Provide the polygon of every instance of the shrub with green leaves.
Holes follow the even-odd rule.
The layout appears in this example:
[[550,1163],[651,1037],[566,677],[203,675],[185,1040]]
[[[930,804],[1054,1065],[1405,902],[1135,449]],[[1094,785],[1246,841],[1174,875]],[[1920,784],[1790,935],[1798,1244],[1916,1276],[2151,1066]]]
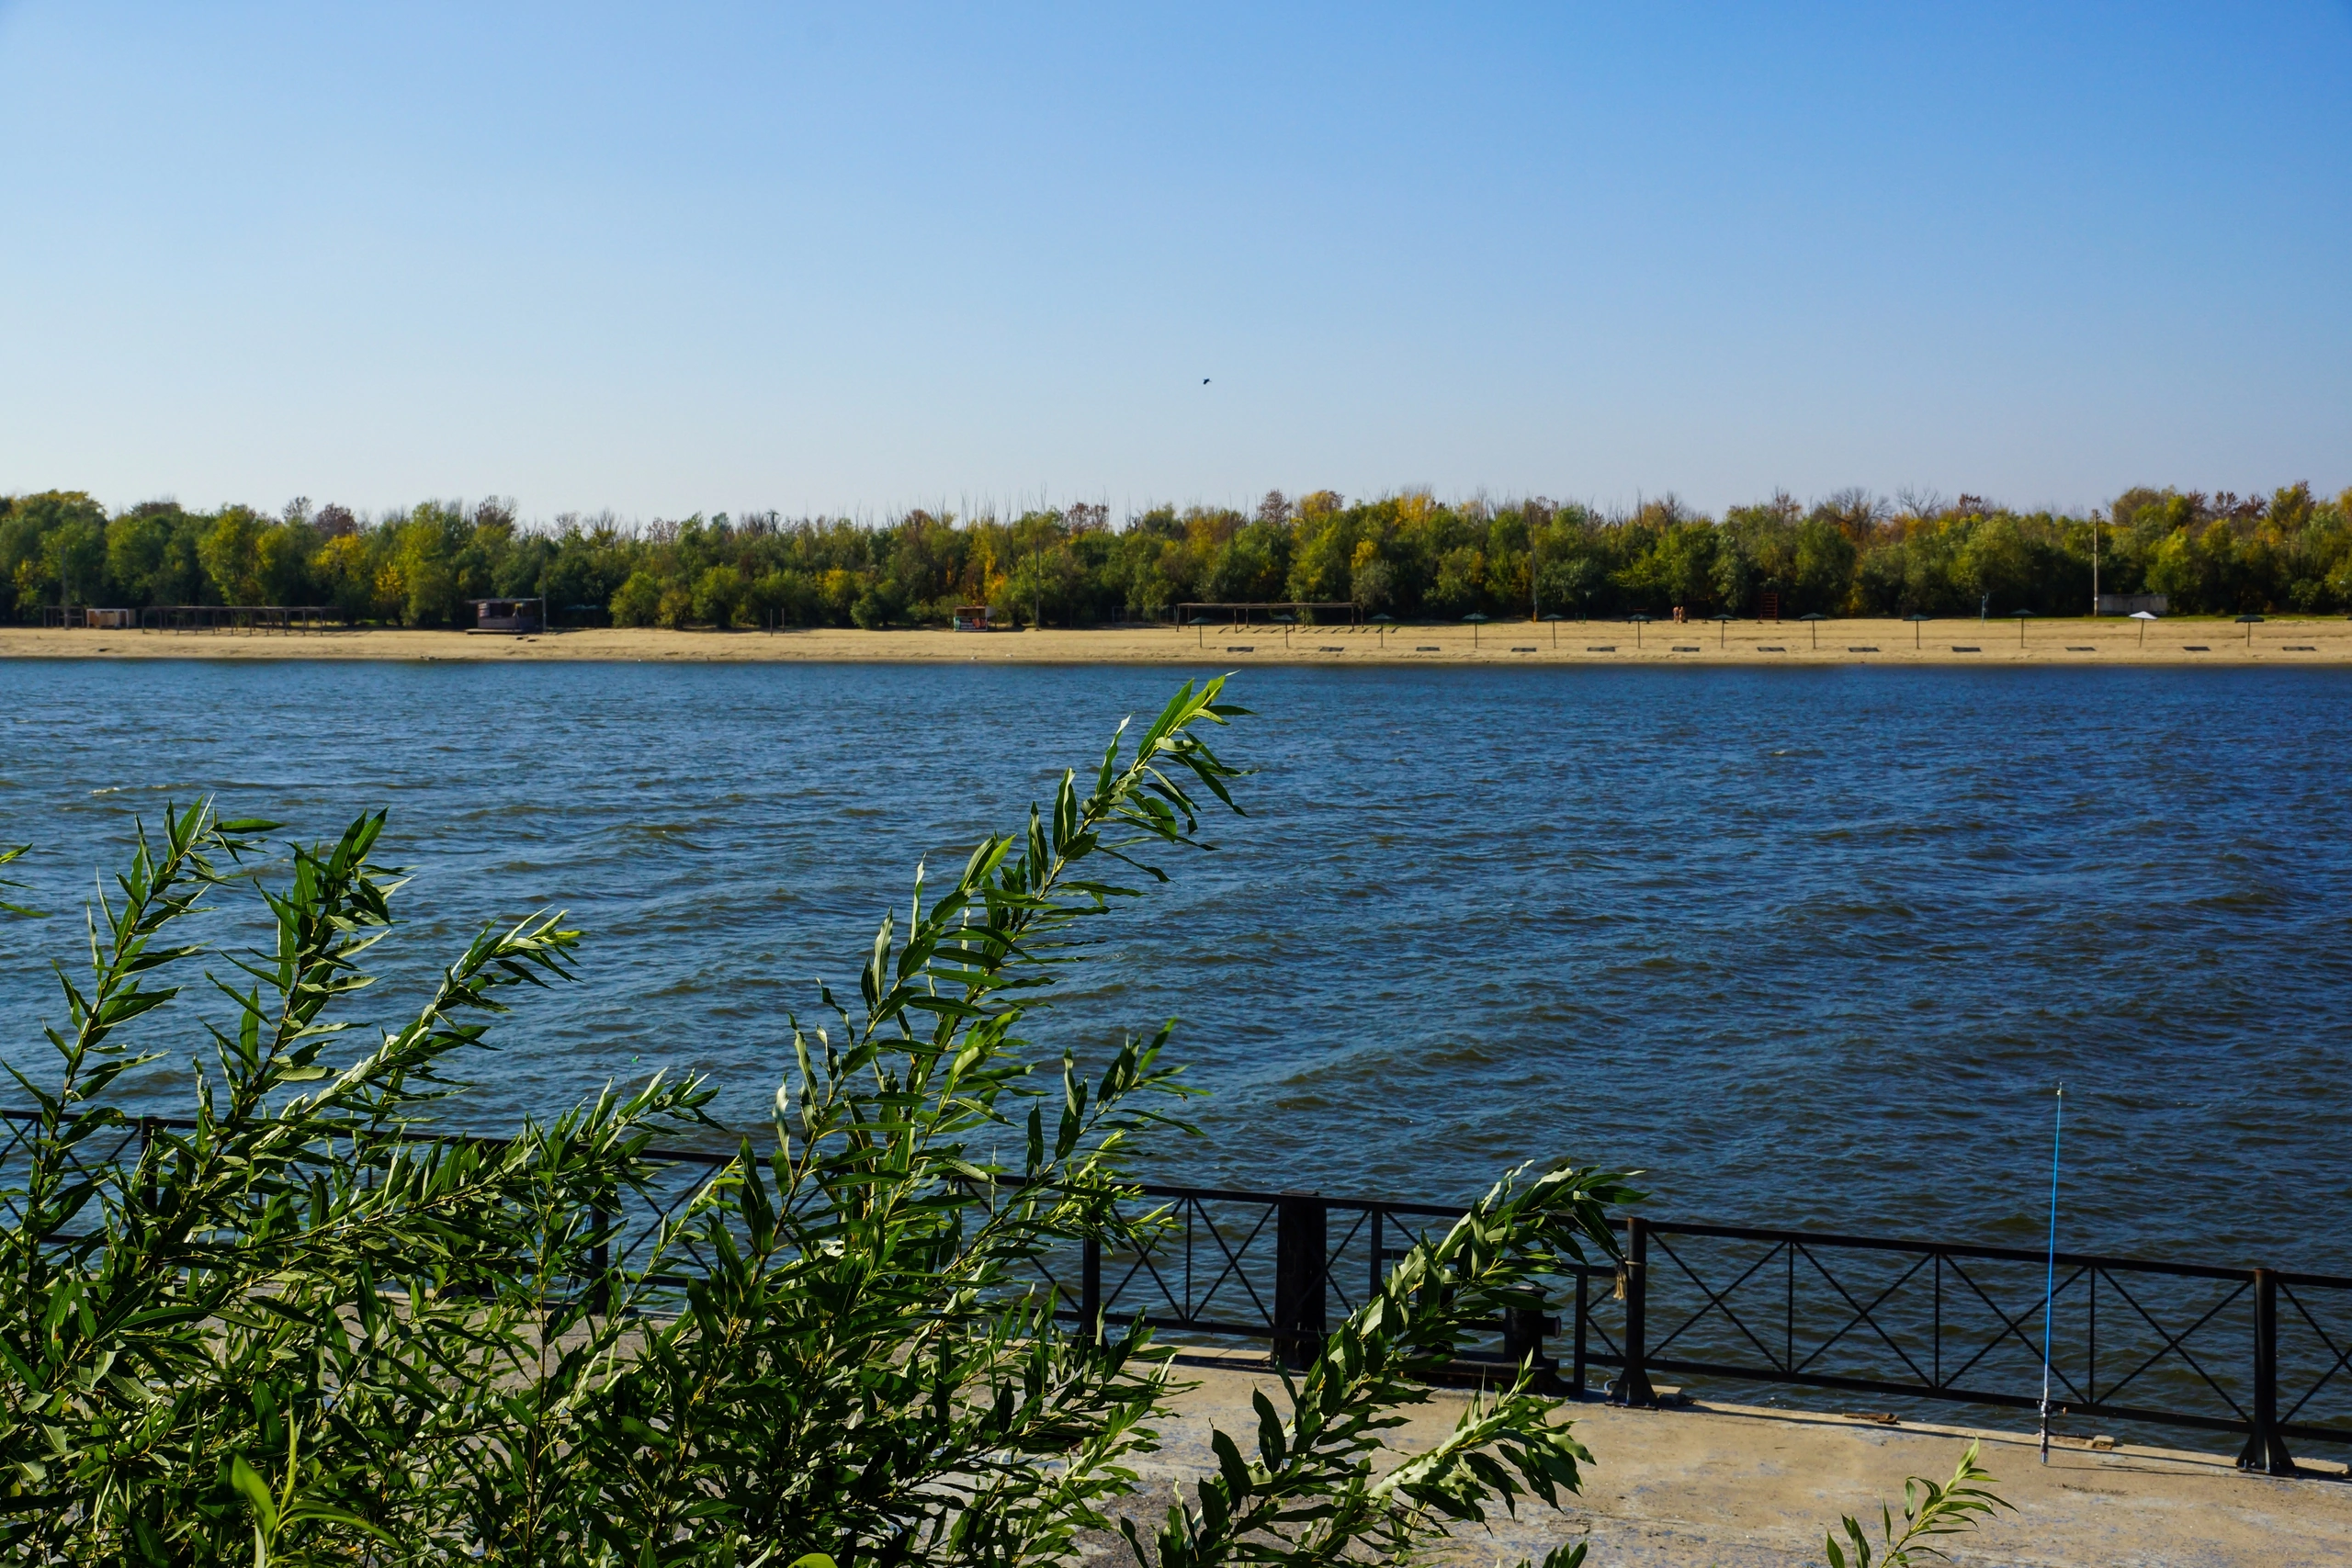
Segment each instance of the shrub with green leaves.
[[[1084,1242],[1148,1248],[1166,1227],[1127,1174],[1142,1135],[1183,1127],[1164,1026],[1090,1065],[1034,1037],[1058,974],[1093,954],[1090,926],[1168,873],[1154,859],[1198,845],[1204,803],[1238,810],[1207,733],[1240,716],[1214,682],[1184,689],[1132,740],[1123,725],[1088,779],[1070,774],[1020,833],[990,838],[876,932],[853,1004],[820,993],[821,1018],[780,1020],[774,1125],[695,1189],[620,1269],[618,1213],[675,1179],[652,1140],[709,1122],[710,1086],[661,1076],[490,1141],[447,1130],[488,1030],[525,989],[572,980],[581,936],[548,914],[477,935],[415,1013],[386,1030],[358,1027],[369,951],[390,932],[401,875],[376,862],[380,813],[320,847],[266,848],[273,824],[171,811],[90,914],[86,976],[58,971],[64,1013],[45,1081],[12,1067],[25,1112],[0,1190],[0,1543],[21,1562],[799,1564],[1039,1564],[1070,1560],[1081,1531],[1109,1529],[1173,1391],[1167,1349],[1140,1324],[1067,1322],[1036,1265]],[[1119,1518],[1138,1559],[1160,1568],[1408,1556],[1451,1528],[1576,1491],[1587,1456],[1529,1369],[1465,1410],[1447,1441],[1399,1461],[1382,1439],[1438,1371],[1507,1309],[1535,1305],[1562,1265],[1614,1252],[1607,1206],[1630,1196],[1621,1176],[1565,1167],[1504,1180],[1446,1234],[1419,1245],[1274,1401],[1260,1398],[1253,1440],[1216,1436],[1219,1466],[1149,1534]],[[135,1122],[120,1103],[133,1077],[166,1056],[183,985],[200,974],[226,1015],[198,1025],[192,1127]],[[205,939],[206,923],[243,906],[266,930],[252,948]]]

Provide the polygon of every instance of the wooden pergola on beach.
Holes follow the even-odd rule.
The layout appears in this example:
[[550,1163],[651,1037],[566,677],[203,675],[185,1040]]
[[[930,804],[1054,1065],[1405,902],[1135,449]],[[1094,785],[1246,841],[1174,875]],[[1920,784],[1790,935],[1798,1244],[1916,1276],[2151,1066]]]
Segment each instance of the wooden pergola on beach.
[[1222,620],[1234,625],[1249,625],[1261,613],[1271,622],[1285,613],[1296,621],[1307,621],[1313,612],[1332,612],[1342,615],[1351,624],[1358,618],[1357,606],[1351,601],[1292,601],[1284,602],[1184,602],[1174,606],[1174,621],[1178,626]]
[[[149,631],[225,633],[232,635],[298,634],[324,631],[330,620],[341,627],[346,625],[345,612],[335,606],[238,605],[176,605],[152,606],[137,613],[139,630]],[[129,612],[90,612],[94,615],[125,615]]]

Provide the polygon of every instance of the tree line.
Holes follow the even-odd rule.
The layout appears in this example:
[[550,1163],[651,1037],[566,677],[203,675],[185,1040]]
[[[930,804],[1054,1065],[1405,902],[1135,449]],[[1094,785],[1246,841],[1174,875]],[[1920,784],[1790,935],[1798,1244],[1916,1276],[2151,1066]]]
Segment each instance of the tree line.
[[1079,626],[1167,617],[1186,602],[1325,601],[1404,620],[1667,614],[1755,615],[1770,594],[1782,615],[2080,614],[2102,592],[2165,594],[2175,614],[2352,610],[2352,490],[2324,500],[2301,482],[2262,496],[2136,487],[2088,513],[2013,510],[1972,495],[1884,498],[1852,489],[1806,505],[1783,493],[1713,516],[1667,497],[1618,512],[1540,498],[1442,502],[1424,491],[1350,502],[1335,492],[1268,493],[1254,509],[1157,506],[1114,525],[1105,507],[1088,504],[966,518],[918,509],[873,525],[840,518],[721,513],[635,526],[605,513],[526,525],[510,500],[431,502],[373,518],[300,498],[274,514],[239,504],[204,513],[157,501],[113,513],[83,491],[0,496],[0,615],[30,622],[55,605],[268,604],[332,606],[351,622],[433,627],[470,624],[474,598],[543,597],[557,624],[732,627],[944,625],[958,605],[990,605],[1000,624]]

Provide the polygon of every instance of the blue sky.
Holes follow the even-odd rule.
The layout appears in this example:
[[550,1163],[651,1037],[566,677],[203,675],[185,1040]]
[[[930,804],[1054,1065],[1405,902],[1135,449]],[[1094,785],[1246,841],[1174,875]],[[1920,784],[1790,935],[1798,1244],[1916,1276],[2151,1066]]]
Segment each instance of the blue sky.
[[81,2],[0,6],[0,491],[85,487],[116,506],[155,496],[277,506],[297,493],[376,510],[431,496],[514,494],[528,517],[608,506],[636,518],[768,507],[877,515],[906,505],[1240,501],[1270,488],[1545,494],[1620,505],[1669,490],[1702,506],[1859,485],[2089,506],[2138,481],[2210,489],[2352,482],[2352,3],[2134,6],[156,6]]

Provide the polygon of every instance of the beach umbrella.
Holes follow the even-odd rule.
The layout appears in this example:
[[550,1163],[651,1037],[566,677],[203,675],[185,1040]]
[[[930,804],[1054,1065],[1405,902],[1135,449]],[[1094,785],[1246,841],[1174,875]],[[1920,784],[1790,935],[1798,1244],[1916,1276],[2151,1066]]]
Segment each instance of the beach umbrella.
[[1652,617],[1646,614],[1637,612],[1627,615],[1628,623],[1635,625],[1637,635],[1637,649],[1641,646],[1642,635],[1641,628],[1651,621]]
[[1464,622],[1473,625],[1474,639],[1474,649],[1477,645],[1477,627],[1490,618],[1480,613],[1474,612],[1463,617]]
[[[1202,615],[1192,617],[1189,623],[1198,628],[1202,628],[1211,622],[1208,617]],[[1204,631],[1197,631],[1196,639],[1204,647]]]
[[2264,622],[2265,617],[2257,614],[2243,614],[2236,617],[2237,622],[2246,626],[2246,645],[2250,650],[2252,625]]
[[1557,642],[1557,624],[1566,617],[1557,613],[1551,613],[1541,617],[1544,622],[1552,624],[1552,644],[1556,649]]
[[1395,617],[1383,612],[1369,618],[1376,625],[1376,635],[1382,647],[1385,650],[1385,634],[1387,626],[1395,623]]
[[1272,620],[1284,626],[1285,648],[1289,646],[1291,627],[1296,624],[1297,616],[1292,613],[1284,612],[1271,616]]
[[2151,612],[2143,610],[2132,613],[2130,618],[2141,623],[2139,644],[2143,647],[2146,626],[2160,617]]
[[1921,646],[1920,625],[1932,618],[1925,614],[1915,613],[1904,618],[1915,625],[1915,650]]
[[2027,620],[2035,616],[2037,613],[2028,609],[2019,609],[2010,613],[2017,619],[2020,633],[2020,647],[2025,646],[2025,624]]
[[1800,621],[1810,624],[1809,630],[1811,634],[1813,648],[1817,651],[1817,626],[1820,622],[1826,618],[1822,613],[1809,612],[1798,617]]
[[1719,624],[1719,648],[1724,645],[1727,636],[1727,625],[1735,618],[1730,614],[1720,612],[1713,617]]

